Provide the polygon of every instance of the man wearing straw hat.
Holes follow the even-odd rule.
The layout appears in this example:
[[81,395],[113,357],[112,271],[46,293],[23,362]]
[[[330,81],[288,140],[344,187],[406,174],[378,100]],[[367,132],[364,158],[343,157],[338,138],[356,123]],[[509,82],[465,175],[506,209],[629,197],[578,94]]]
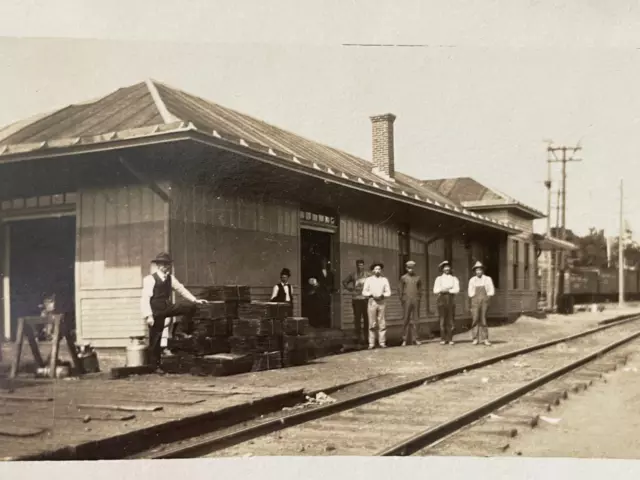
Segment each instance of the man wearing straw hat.
[[[192,319],[196,312],[196,304],[208,303],[204,300],[199,300],[190,292],[171,274],[172,260],[168,253],[160,253],[151,262],[156,271],[143,279],[143,289],[141,297],[141,304],[142,314],[149,328],[149,358],[151,366],[159,369],[162,350],[161,341],[166,319],[178,316],[183,317],[178,329],[182,331],[177,334],[188,336]],[[171,295],[174,291],[193,304],[189,305],[174,305],[171,300]],[[172,337],[175,332],[169,332]]]
[[417,262],[410,260],[405,263],[406,273],[401,277],[399,287],[399,294],[403,309],[403,333],[402,346],[406,346],[408,341],[409,331],[411,328],[411,337],[416,345],[421,345],[416,326],[416,321],[419,317],[420,298],[422,287],[422,279],[413,271]]
[[433,291],[437,296],[437,303],[440,325],[441,344],[444,345],[448,344],[453,345],[453,337],[455,310],[455,295],[460,292],[460,286],[459,281],[455,276],[451,274],[451,267],[449,262],[445,260],[439,266],[442,274],[436,278],[434,285]]
[[388,279],[382,275],[383,263],[374,263],[371,267],[373,275],[368,277],[365,281],[362,294],[368,301],[368,307],[367,311],[369,320],[369,349],[375,348],[376,340],[376,329],[378,332],[378,341],[381,348],[386,348],[386,338],[385,299],[391,296],[391,289]]
[[471,300],[472,326],[472,336],[473,344],[476,345],[481,341],[488,346],[491,344],[488,338],[488,330],[486,316],[489,304],[490,298],[494,295],[495,291],[492,279],[484,274],[484,267],[482,263],[477,260],[473,267],[475,275],[470,279],[468,289],[468,295]]

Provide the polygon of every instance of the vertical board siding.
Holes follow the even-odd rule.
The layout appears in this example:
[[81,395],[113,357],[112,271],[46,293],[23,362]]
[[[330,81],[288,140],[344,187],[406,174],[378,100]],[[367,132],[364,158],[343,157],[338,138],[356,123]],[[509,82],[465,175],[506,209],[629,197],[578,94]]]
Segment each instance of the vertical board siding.
[[[439,239],[428,245],[427,249],[429,268],[429,284],[428,288],[429,302],[429,309],[428,314],[432,316],[437,315],[437,309],[436,305],[437,297],[433,292],[433,288],[436,277],[440,275],[440,272],[438,266],[444,259],[444,248],[445,244],[444,239]],[[461,289],[463,288],[464,280],[459,278],[461,285]],[[457,275],[457,271],[453,273]]]
[[266,203],[236,195],[222,195],[200,186],[174,185],[173,192],[175,198],[171,212],[171,232],[172,254],[176,263],[176,275],[186,285],[193,287],[215,284],[243,284],[251,286],[254,298],[268,299],[272,286],[278,281],[280,270],[285,266],[292,271],[292,285],[299,291],[299,209],[297,205],[281,203]]
[[80,191],[77,198],[79,215],[78,221],[77,286],[76,310],[82,341],[88,341],[97,346],[125,346],[129,336],[145,334],[145,330],[139,311],[139,299],[142,277],[149,273],[149,261],[164,249],[165,227],[164,202],[147,187],[140,185],[133,185],[106,189]]

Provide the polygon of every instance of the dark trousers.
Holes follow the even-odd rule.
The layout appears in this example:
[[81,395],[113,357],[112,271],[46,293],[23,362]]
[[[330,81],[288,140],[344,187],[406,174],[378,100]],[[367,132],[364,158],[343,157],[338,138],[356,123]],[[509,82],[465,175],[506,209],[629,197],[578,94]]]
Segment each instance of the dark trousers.
[[453,341],[453,336],[455,312],[455,295],[444,293],[438,296],[437,302],[440,324],[440,333],[442,341],[449,342]]
[[419,313],[419,299],[412,298],[408,298],[403,301],[403,342],[407,342],[409,338],[409,332],[411,329],[411,337],[414,342],[419,341],[416,325],[416,321]]
[[368,330],[369,330],[367,309],[368,303],[368,299],[353,299],[352,304],[354,319],[355,332],[357,339],[366,342],[368,338]]
[[161,340],[165,324],[165,319],[177,316],[182,316],[181,320],[170,333],[172,337],[176,332],[185,333],[190,333],[193,325],[193,318],[197,308],[195,304],[185,305],[177,305],[169,304],[166,308],[159,311],[155,311],[153,317],[154,321],[152,326],[149,327],[149,364],[155,367],[159,366],[162,352],[161,344]]

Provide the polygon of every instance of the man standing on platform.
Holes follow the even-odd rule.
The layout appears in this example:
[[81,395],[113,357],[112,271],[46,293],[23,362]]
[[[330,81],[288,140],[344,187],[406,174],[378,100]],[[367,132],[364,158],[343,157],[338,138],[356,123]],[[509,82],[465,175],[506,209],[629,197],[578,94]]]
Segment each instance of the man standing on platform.
[[411,337],[417,346],[421,344],[418,335],[416,323],[419,319],[420,300],[422,289],[422,280],[414,271],[416,263],[410,260],[405,263],[406,273],[401,277],[399,287],[399,293],[403,309],[403,339],[402,346],[406,346],[409,334],[409,330],[411,327]]
[[460,292],[459,280],[451,273],[451,267],[449,262],[445,260],[439,266],[442,274],[436,278],[433,291],[437,296],[437,303],[440,325],[441,344],[444,345],[448,344],[453,345],[453,336],[455,313],[455,295]]
[[363,296],[368,299],[369,338],[369,349],[374,349],[376,342],[376,329],[378,332],[378,341],[381,348],[386,348],[386,330],[385,307],[385,299],[391,296],[391,289],[388,279],[381,274],[384,267],[382,263],[374,263],[371,268],[373,275],[368,277],[365,282],[363,289]]
[[273,288],[271,299],[270,302],[289,303],[293,308],[293,294],[292,287],[289,282],[291,274],[290,270],[287,268],[283,268],[280,274],[280,283],[276,284]]
[[371,274],[365,270],[364,264],[364,260],[360,259],[356,261],[356,271],[350,274],[343,282],[344,288],[353,293],[352,302],[355,332],[358,341],[366,345],[368,334],[368,315],[367,311],[368,299],[362,295],[364,285],[366,280]]
[[[161,345],[162,334],[165,327],[165,319],[178,316],[182,316],[177,329],[181,331],[175,333],[181,336],[188,337],[192,327],[192,319],[196,312],[196,304],[208,303],[204,300],[199,300],[190,292],[171,274],[171,270],[173,261],[168,253],[160,253],[151,263],[156,267],[156,271],[143,279],[143,288],[141,298],[141,308],[143,317],[146,321],[149,328],[149,358],[151,366],[159,369],[162,350]],[[171,295],[174,290],[191,303],[191,305],[174,305],[171,300]],[[175,332],[169,332],[172,336]]]
[[484,266],[478,260],[473,268],[475,276],[470,279],[468,289],[468,295],[471,300],[472,326],[472,334],[473,344],[476,345],[481,341],[488,346],[491,344],[488,338],[488,330],[486,316],[489,305],[490,298],[494,295],[495,291],[492,279],[484,274]]

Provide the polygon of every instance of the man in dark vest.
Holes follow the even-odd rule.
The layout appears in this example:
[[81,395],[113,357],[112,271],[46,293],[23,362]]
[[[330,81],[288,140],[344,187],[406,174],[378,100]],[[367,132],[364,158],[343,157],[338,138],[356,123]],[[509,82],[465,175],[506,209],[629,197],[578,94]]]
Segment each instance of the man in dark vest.
[[289,283],[289,279],[291,275],[289,268],[283,268],[280,274],[280,283],[276,284],[273,289],[271,299],[272,302],[289,303],[293,310],[293,293],[291,285]]
[[[172,260],[168,253],[161,253],[151,262],[156,271],[143,279],[143,289],[141,299],[142,314],[149,327],[149,362],[152,367],[159,368],[162,350],[161,345],[162,334],[165,327],[165,319],[174,317],[182,316],[181,321],[178,325],[176,335],[188,336],[192,326],[192,319],[196,312],[196,304],[205,304],[206,300],[199,300],[190,292],[171,274]],[[170,298],[174,290],[191,303],[190,305],[174,305]]]
[[362,292],[366,279],[372,274],[364,269],[365,261],[360,259],[356,261],[356,271],[350,274],[343,282],[343,287],[353,294],[352,300],[352,304],[354,319],[355,334],[359,342],[366,344],[369,330],[367,309],[369,300],[362,295]]

